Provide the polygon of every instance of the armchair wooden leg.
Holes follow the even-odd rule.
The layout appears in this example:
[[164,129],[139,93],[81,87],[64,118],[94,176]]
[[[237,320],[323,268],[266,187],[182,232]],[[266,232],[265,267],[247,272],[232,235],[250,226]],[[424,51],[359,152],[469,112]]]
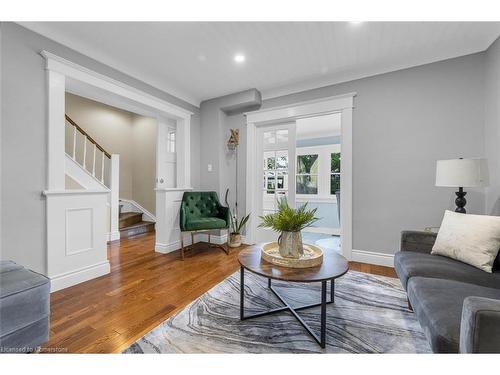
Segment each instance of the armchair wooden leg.
[[181,248],[181,260],[184,261],[184,250],[183,235],[182,230],[180,234]]
[[211,234],[212,233],[208,232],[208,242],[210,245],[211,241]]
[[194,246],[194,242],[195,244],[194,239],[194,232],[191,232],[191,250]]

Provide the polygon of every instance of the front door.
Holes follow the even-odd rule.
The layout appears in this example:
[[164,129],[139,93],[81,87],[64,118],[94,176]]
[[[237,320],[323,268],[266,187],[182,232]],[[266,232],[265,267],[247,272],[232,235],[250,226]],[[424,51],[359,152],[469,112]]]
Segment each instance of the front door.
[[[295,130],[296,124],[294,122],[284,124],[259,127],[257,131],[257,162],[258,174],[261,178],[257,180],[259,184],[255,188],[262,192],[258,194],[257,205],[258,216],[269,214],[276,212],[278,200],[286,198],[290,206],[295,207],[295,186],[294,182],[295,170],[295,157],[296,141]],[[277,240],[279,234],[269,229],[261,228],[257,227],[256,236],[256,242],[269,242]],[[257,218],[257,226],[262,221]]]

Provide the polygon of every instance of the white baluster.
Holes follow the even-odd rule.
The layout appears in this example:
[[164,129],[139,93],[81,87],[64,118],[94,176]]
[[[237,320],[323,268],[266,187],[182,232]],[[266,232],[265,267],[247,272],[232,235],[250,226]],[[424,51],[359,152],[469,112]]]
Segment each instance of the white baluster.
[[94,142],[93,157],[93,162],[92,175],[95,177],[96,158],[96,145]]
[[88,136],[84,135],[84,143],[83,160],[83,168],[86,169],[86,161],[87,145],[87,137]]
[[73,149],[72,156],[73,160],[76,160],[76,145],[77,131],[76,127],[72,125],[73,129]]
[[105,156],[104,152],[102,152],[101,165],[101,182],[104,183],[104,156]]

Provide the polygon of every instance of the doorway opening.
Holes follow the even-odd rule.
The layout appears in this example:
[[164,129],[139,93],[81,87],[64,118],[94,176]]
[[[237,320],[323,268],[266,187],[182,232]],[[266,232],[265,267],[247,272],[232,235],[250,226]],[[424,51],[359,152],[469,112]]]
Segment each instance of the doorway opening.
[[295,183],[296,205],[307,203],[309,208],[315,208],[318,221],[303,231],[303,242],[313,244],[341,253],[340,238],[340,207],[339,209],[341,175],[340,171],[341,151],[341,113],[333,113],[335,114],[316,116],[296,120],[296,170]]
[[247,121],[247,176],[246,207],[257,214],[252,215],[247,227],[246,243],[254,243],[276,241],[277,233],[259,227],[261,215],[275,211],[277,199],[286,197],[290,206],[296,206],[307,202],[310,207],[317,208],[317,217],[322,219],[302,233],[304,242],[316,244],[323,248],[338,252],[350,260],[352,253],[352,118],[354,93],[298,103],[246,113]]

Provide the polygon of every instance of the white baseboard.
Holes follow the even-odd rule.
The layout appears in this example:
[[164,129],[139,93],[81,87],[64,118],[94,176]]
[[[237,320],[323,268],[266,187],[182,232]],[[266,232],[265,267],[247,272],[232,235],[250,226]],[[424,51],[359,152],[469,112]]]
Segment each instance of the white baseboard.
[[394,255],[390,254],[381,253],[361,250],[357,250],[353,249],[351,255],[351,260],[358,262],[371,264],[385,266],[390,267],[394,267]]
[[114,232],[107,232],[106,235],[106,241],[108,242],[115,241],[120,239],[120,232],[118,231]]
[[108,260],[96,264],[85,267],[69,272],[55,276],[51,277],[51,293],[98,277],[106,274],[110,273],[110,264]]
[[[179,240],[173,242],[168,244],[164,244],[157,242],[155,244],[155,251],[166,254],[180,249],[181,245]],[[227,234],[222,235],[211,235],[211,243],[216,244],[225,244],[227,241]],[[194,243],[203,242],[208,242],[208,233],[198,233],[194,235]],[[192,244],[191,241],[191,237],[189,233],[184,233],[184,246],[188,246]],[[241,236],[241,240],[243,244],[247,244],[245,236]]]
[[304,229],[303,228],[303,232],[316,233],[320,233],[334,235],[340,236],[340,232],[341,232],[340,228],[336,228],[318,227],[308,227]]

